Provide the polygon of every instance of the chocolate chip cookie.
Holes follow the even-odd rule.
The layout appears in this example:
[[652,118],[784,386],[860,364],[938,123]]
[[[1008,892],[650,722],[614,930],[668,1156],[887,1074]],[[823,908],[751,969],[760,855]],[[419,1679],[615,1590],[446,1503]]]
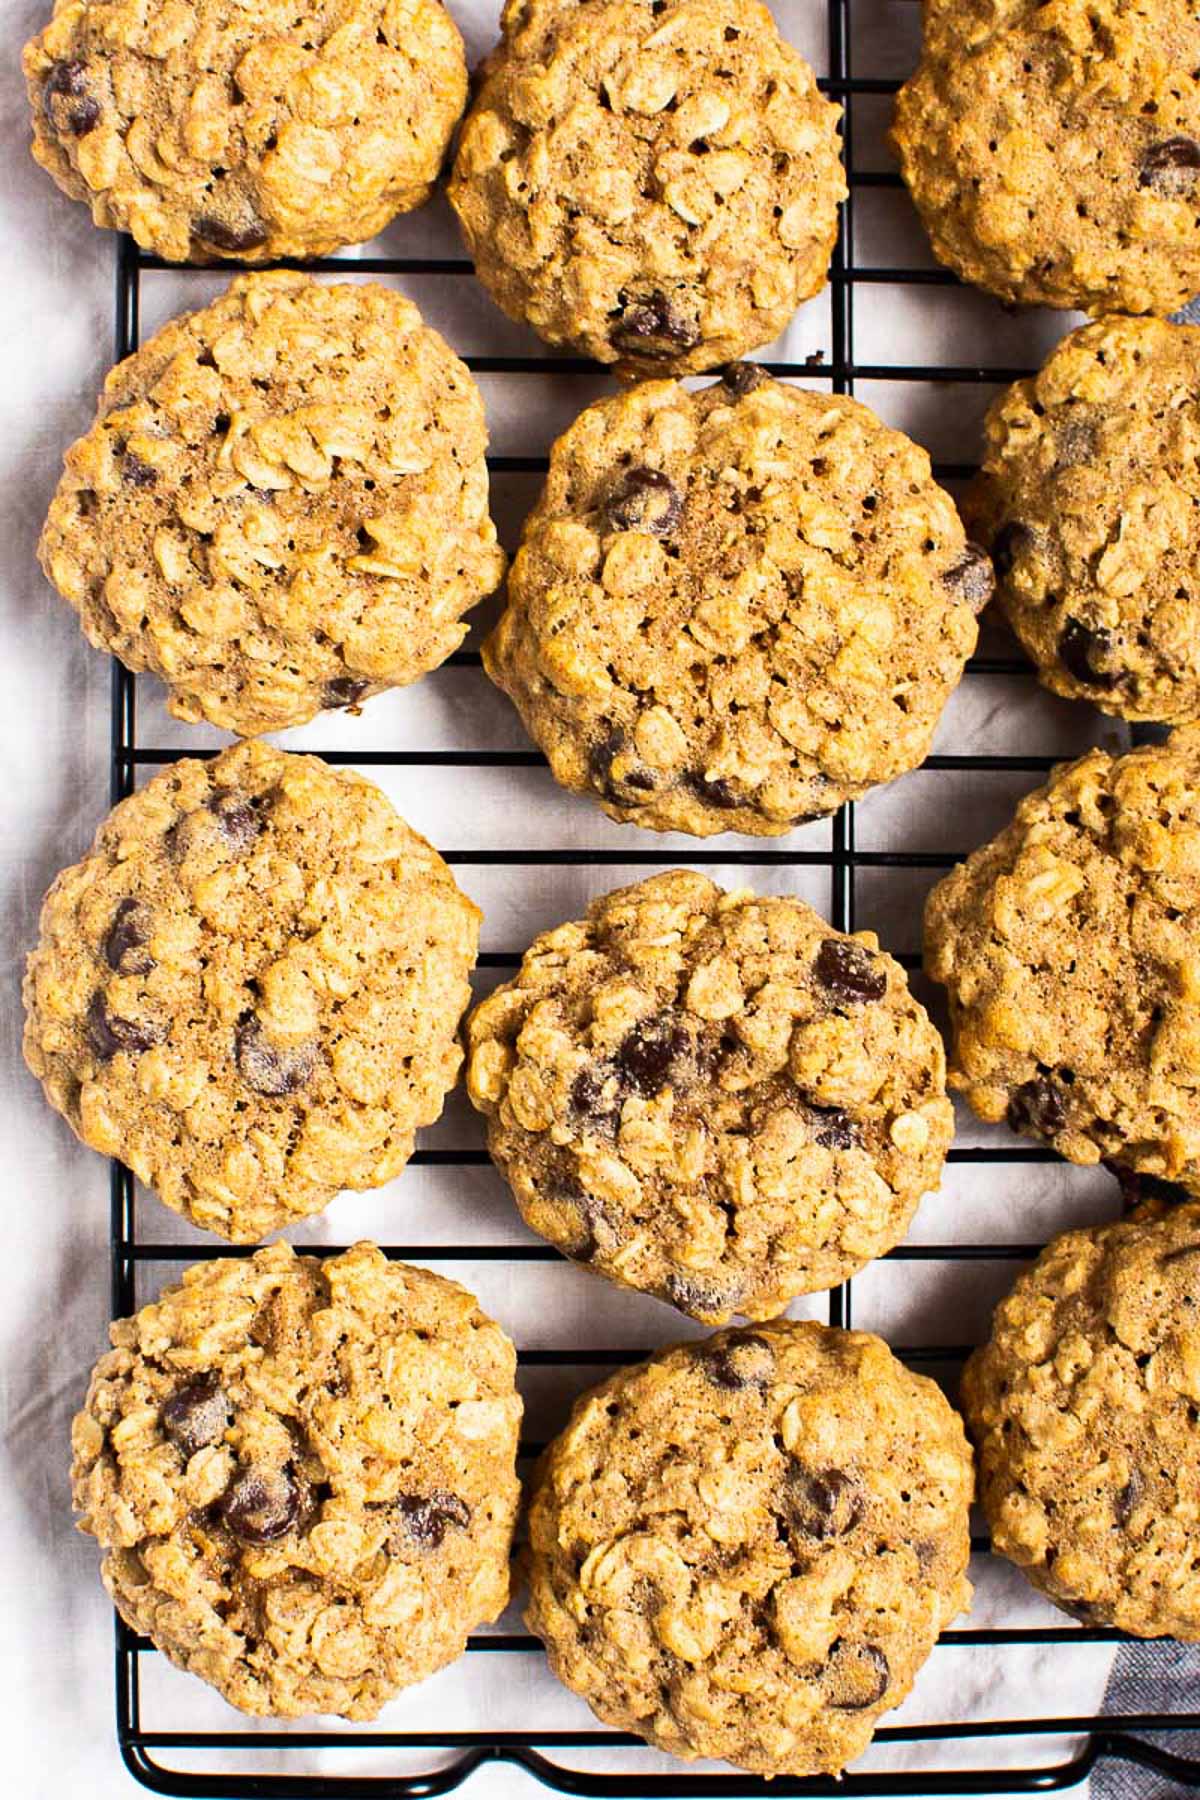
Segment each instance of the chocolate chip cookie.
[[1060,0],[925,0],[923,59],[898,98],[892,135],[901,169],[939,261],[1005,301],[1106,312],[1169,314],[1200,292],[1200,19],[1191,0]]
[[1056,347],[1035,379],[1018,382],[994,403],[987,420],[987,455],[966,507],[972,530],[991,548],[1003,607],[1048,688],[1128,719],[1184,721],[1200,717],[1200,556],[1194,527],[1200,492],[1200,329],[1147,318],[1110,318],[1073,332]]
[[846,187],[837,146],[840,109],[821,97],[808,64],[781,39],[767,7],[750,0],[507,0],[502,41],[484,67],[481,87],[462,132],[449,191],[480,279],[504,311],[546,338],[632,375],[707,370],[777,337],[799,304],[824,286]]
[[933,1383],[904,1369],[879,1338],[792,1320],[665,1350],[585,1395],[539,1467],[532,1500],[529,1626],[544,1640],[554,1672],[604,1720],[680,1757],[717,1757],[764,1776],[836,1773],[865,1750],[881,1715],[904,1699],[941,1630],[970,1602],[968,1514],[974,1472],[960,1421]]
[[377,1187],[399,1174],[412,1152],[415,1130],[435,1119],[462,1063],[456,1031],[468,999],[480,917],[435,851],[400,819],[380,789],[356,775],[255,742],[230,749],[212,761],[178,761],[117,807],[98,831],[91,853],[59,876],[49,891],[25,981],[25,1057],[51,1103],[87,1144],[126,1163],[168,1206],[228,1238],[245,1243],[323,1208],[339,1190]]
[[1200,1192],[1200,1100],[1196,1077],[1200,1046],[1200,727],[1178,728],[1168,742],[1114,757],[1099,749],[1055,771],[1047,785],[1023,799],[1011,824],[934,888],[926,909],[926,969],[947,988],[953,1037],[950,1084],[961,1090],[980,1117],[1044,1140],[1073,1162],[1090,1165],[1102,1160]]
[[511,570],[507,610],[483,651],[488,674],[510,695],[561,784],[598,799],[610,817],[658,830],[779,834],[919,765],[977,636],[976,614],[992,592],[991,564],[967,539],[952,500],[933,481],[926,453],[854,400],[780,384],[749,364],[734,364],[721,380],[696,393],[668,380],[644,384],[587,408],[552,449],[548,479]]
[[247,262],[316,257],[374,236],[397,214],[419,206],[430,193],[468,94],[465,58],[457,27],[436,0],[254,0],[56,0],[53,19],[25,49],[24,67],[33,117],[33,156],[68,196],[87,202],[97,225],[128,231],[142,248],[173,262],[230,259]]
[[1200,1640],[1200,1442],[1200,1206],[1149,1207],[1118,1223],[1068,1232],[1050,1244],[996,1311],[990,1342],[973,1355],[964,1373],[963,1404],[980,1455],[980,1494],[996,1550],[1011,1559],[1057,1604],[1089,1624],[1113,1626],[1138,1636]]
[[133,1317],[117,1321],[73,1429],[73,1490],[80,1526],[103,1547],[103,1580],[126,1623],[245,1712],[281,1716],[327,1713],[368,1720],[399,1689],[421,1680],[462,1654],[470,1630],[497,1617],[507,1601],[509,1550],[518,1498],[515,1458],[520,1416],[513,1346],[465,1289],[433,1273],[393,1262],[367,1242],[322,1261],[277,1242],[250,1258],[200,1262]]
[[301,273],[242,275],[207,308],[174,320],[109,375],[92,430],[72,447],[41,538],[40,555],[48,579],[78,611],[87,637],[137,671],[150,669],[167,683],[173,714],[247,736],[303,723],[327,706],[357,708],[372,693],[409,683],[444,661],[467,634],[463,616],[502,579],[504,561],[488,511],[487,438],[481,395],[466,368],[405,297],[381,286],[324,286]]
[[873,934],[839,935],[799,900],[724,891],[703,875],[681,870],[659,875],[595,901],[586,917],[545,934],[527,951],[518,974],[478,1007],[468,1021],[468,1093],[488,1119],[489,1149],[531,1227],[568,1254],[625,1286],[655,1294],[707,1323],[775,1315],[796,1295],[833,1286],[902,1239],[921,1196],[938,1185],[953,1126],[940,1037]]

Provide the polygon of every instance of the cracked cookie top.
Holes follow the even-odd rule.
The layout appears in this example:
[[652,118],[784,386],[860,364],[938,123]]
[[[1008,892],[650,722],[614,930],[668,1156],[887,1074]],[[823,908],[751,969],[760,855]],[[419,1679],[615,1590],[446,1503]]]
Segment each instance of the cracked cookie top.
[[125,1163],[171,1207],[223,1236],[246,1243],[325,1206],[341,1188],[375,1188],[399,1173],[412,1152],[415,1129],[436,1119],[462,1062],[456,1031],[468,999],[480,917],[436,852],[400,819],[383,793],[364,778],[255,742],[230,749],[212,761],[178,761],[112,811],[87,857],[55,879],[42,909],[41,940],[26,970],[25,1057],[49,1099],[87,1144]]
[[598,798],[609,816],[657,830],[779,834],[919,765],[977,636],[976,615],[992,592],[991,564],[966,538],[952,499],[934,482],[927,453],[854,400],[780,384],[749,364],[734,364],[722,380],[696,392],[667,381],[646,383],[588,407],[553,447],[547,481],[511,570],[507,610],[483,650],[488,674],[509,694],[563,786]]
[[501,308],[554,344],[567,344],[626,375],[707,370],[776,338],[800,302],[823,288],[837,231],[837,209],[846,192],[836,132],[841,110],[820,96],[811,68],[780,36],[766,7],[749,0],[507,0],[501,43],[484,67],[482,85],[464,126],[449,191],[480,278]]
[[922,62],[898,97],[892,136],[905,180],[940,261],[1005,301],[1104,312],[1170,314],[1200,291],[1200,16],[1187,0],[926,0]]
[[679,1756],[723,1758],[754,1773],[801,1776],[837,1772],[866,1749],[880,1716],[903,1700],[940,1631],[970,1602],[968,1513],[974,1471],[960,1421],[934,1383],[905,1369],[878,1337],[780,1321],[663,1351],[647,1363],[621,1371],[582,1399],[536,1472],[530,1519],[530,1628],[544,1640],[554,1672],[605,1720]]
[[1017,383],[993,403],[987,419],[987,453],[965,508],[973,530],[991,548],[1002,606],[1048,688],[1125,718],[1182,722],[1200,717],[1200,565],[1194,524],[1200,501],[1200,329],[1144,318],[1110,318],[1073,332],[1055,348],[1036,377]]
[[141,247],[175,263],[223,258],[247,262],[316,257],[374,236],[396,215],[428,198],[467,98],[467,77],[462,41],[447,11],[430,0],[223,0],[56,0],[52,21],[25,47],[24,66],[33,117],[33,155],[68,196],[88,202],[95,224],[129,232]]
[[1104,1159],[1200,1194],[1200,1103],[1196,1083],[1200,1019],[1200,727],[1179,727],[1166,745],[1150,745],[1115,758],[1099,749],[1055,771],[1047,785],[1023,799],[1011,824],[934,888],[926,909],[926,969],[948,992],[953,1041],[949,1079],[982,1118],[1042,1139],[1070,1160],[1087,1165]]
[[378,285],[323,285],[301,273],[242,275],[210,306],[172,321],[109,374],[93,428],[72,447],[40,541],[40,558],[49,580],[78,611],[89,639],[137,671],[149,669],[166,681],[173,714],[248,736],[303,723],[326,707],[358,707],[368,695],[411,682],[444,661],[466,636],[465,613],[499,584],[505,567],[489,512],[483,399],[466,368],[403,295]]
[[497,1617],[508,1599],[508,1553],[519,1496],[515,1459],[520,1416],[513,1346],[465,1289],[431,1272],[392,1262],[367,1242],[322,1262],[278,1242],[248,1258],[198,1263],[142,1311],[111,1326],[112,1349],[98,1363],[73,1430],[73,1492],[81,1528],[99,1540],[105,1584],[127,1623],[246,1712],[279,1716],[327,1713],[369,1720],[398,1689],[423,1679],[461,1654],[471,1629]]
[[468,1093],[488,1119],[488,1147],[531,1227],[571,1256],[624,1285],[650,1292],[708,1323],[778,1314],[796,1294],[832,1287],[901,1240],[921,1196],[937,1186],[953,1127],[940,1038],[896,965],[870,933],[838,935],[800,900],[724,891],[700,874],[674,870],[595,901],[586,918],[547,932],[526,953],[519,973],[479,1006],[468,1021]]
[[1200,1640],[1200,1527],[1197,1523],[1196,1427],[1200,1421],[1200,1206],[1147,1207],[1120,1223],[1069,1232],[1054,1240],[996,1310],[990,1342],[971,1357],[964,1374],[963,1405],[980,1457],[980,1495],[996,1550],[1013,1560],[1049,1598],[1089,1625],[1113,1626],[1139,1636]]

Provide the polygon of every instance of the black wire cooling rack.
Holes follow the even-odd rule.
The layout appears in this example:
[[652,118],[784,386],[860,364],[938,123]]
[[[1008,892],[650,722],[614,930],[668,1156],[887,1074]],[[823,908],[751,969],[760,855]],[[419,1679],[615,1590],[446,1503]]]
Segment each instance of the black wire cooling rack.
[[[853,1772],[840,1779],[759,1781],[737,1773],[696,1773],[682,1763],[641,1772],[630,1759],[637,1739],[602,1728],[542,1729],[534,1716],[522,1730],[346,1730],[327,1725],[312,1730],[163,1730],[148,1720],[141,1665],[154,1651],[117,1621],[115,1666],[118,1742],[127,1767],[142,1785],[162,1794],[232,1800],[354,1800],[359,1797],[423,1800],[450,1792],[481,1767],[512,1764],[551,1789],[596,1800],[723,1800],[737,1796],[920,1796],[1049,1792],[1072,1788],[1107,1756],[1200,1788],[1200,1763],[1146,1741],[1145,1735],[1200,1731],[1200,1713],[967,1719],[880,1728],[875,1742],[910,1746],[900,1771]],[[873,284],[950,289],[954,279],[933,267],[871,267],[855,260],[855,206],[865,189],[899,189],[898,175],[854,167],[855,116],[861,107],[884,106],[897,81],[854,74],[854,9],[880,0],[827,0],[828,73],[821,86],[845,105],[845,156],[851,187],[831,271],[828,349],[808,360],[767,363],[772,372],[851,394],[857,382],[994,385],[1027,371],[976,365],[860,363],[855,360],[855,294]],[[829,918],[841,930],[854,930],[861,871],[941,871],[972,846],[908,851],[856,847],[855,807],[848,804],[836,817],[823,849],[692,847],[686,861],[827,872]],[[213,1247],[150,1241],[139,1228],[139,1203],[129,1171],[113,1166],[111,1190],[111,1296],[114,1317],[136,1310],[139,1266],[183,1264],[214,1253]],[[145,767],[174,760],[181,750],[138,741],[138,682],[118,666],[113,681],[111,761],[113,800],[131,793]],[[628,867],[663,864],[663,856],[641,838],[631,848],[450,851],[447,859],[460,865]],[[960,1655],[964,1647],[1064,1647],[1121,1641],[1120,1634],[1063,1620],[1045,1627],[957,1629],[945,1632],[932,1660]],[[322,751],[357,766],[496,768],[534,766],[543,761],[534,750]],[[123,239],[118,252],[115,354],[127,356],[139,342],[142,275],[165,267]],[[465,259],[369,255],[311,266],[344,273],[407,277],[471,277]],[[448,1246],[384,1245],[393,1256],[521,1264],[556,1261],[556,1251],[535,1243]],[[968,1242],[900,1247],[892,1260],[929,1263],[1022,1262],[1038,1252],[1038,1244]],[[925,769],[1041,776],[1056,759],[1050,756],[937,754]],[[477,375],[594,374],[591,364],[559,356],[467,356]],[[603,1369],[641,1354],[612,1348],[560,1350],[523,1348],[524,1369],[553,1371],[561,1362]],[[353,1765],[355,1752],[397,1753],[403,1773],[305,1773],[306,1756],[335,1751]],[[1049,1152],[1010,1141],[998,1146],[955,1145],[951,1163],[1024,1165],[1054,1161]],[[1066,1740],[1070,1748],[1058,1762],[1008,1758],[986,1767],[988,1741]],[[539,1651],[532,1637],[502,1632],[473,1638],[466,1658],[527,1658]],[[908,1363],[953,1376],[969,1346],[942,1344],[899,1349]],[[1011,655],[976,656],[967,674],[1029,680],[1028,665]],[[487,1164],[483,1150],[422,1150],[412,1162],[467,1168]],[[852,1283],[828,1295],[828,1321],[841,1327],[852,1324]],[[492,457],[493,474],[537,476],[545,458]],[[976,1760],[954,1767],[951,1746],[975,1742]],[[515,954],[482,955],[481,968],[510,969]],[[963,464],[940,463],[937,474],[952,483],[970,472]],[[202,1765],[215,1751],[236,1770],[218,1774]],[[479,654],[463,650],[452,662],[478,671]],[[255,1773],[252,1761],[267,1752],[274,1768]],[[921,1679],[937,1687],[932,1666]]]

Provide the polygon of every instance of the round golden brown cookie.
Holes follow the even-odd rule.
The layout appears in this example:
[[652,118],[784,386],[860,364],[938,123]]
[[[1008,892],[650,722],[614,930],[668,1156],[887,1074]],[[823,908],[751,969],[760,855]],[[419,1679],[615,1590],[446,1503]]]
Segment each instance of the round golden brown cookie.
[[667,381],[646,383],[588,407],[553,448],[547,482],[511,571],[507,609],[483,651],[487,672],[513,699],[558,782],[599,799],[609,817],[658,830],[779,834],[919,765],[978,634],[975,616],[992,591],[989,560],[968,544],[952,500],[934,483],[926,453],[854,400],[780,384],[749,364],[734,364],[722,380],[696,392]]
[[468,1094],[488,1119],[488,1147],[531,1227],[572,1256],[621,1284],[655,1294],[708,1323],[774,1316],[793,1296],[833,1286],[900,1241],[922,1195],[937,1186],[953,1129],[941,1038],[872,933],[844,937],[799,900],[724,891],[701,874],[674,870],[594,901],[587,918],[547,932],[527,951],[519,973],[477,1008],[468,1022]]
[[468,94],[465,58],[458,30],[438,0],[244,0],[56,0],[52,21],[25,47],[24,67],[33,115],[33,155],[66,194],[89,204],[95,224],[129,232],[141,247],[174,262],[227,258],[248,262],[315,257],[374,236],[397,214],[421,205],[431,191]]
[[530,1520],[530,1628],[544,1640],[554,1672],[604,1720],[678,1756],[723,1758],[758,1775],[836,1773],[865,1750],[881,1715],[904,1699],[941,1630],[970,1602],[968,1513],[974,1471],[960,1421],[932,1381],[908,1372],[879,1338],[790,1320],[665,1350],[585,1395],[536,1472]]
[[1017,383],[994,403],[987,420],[987,455],[966,507],[969,524],[991,549],[1003,607],[1048,688],[1125,718],[1182,721],[1200,717],[1200,559],[1195,524],[1200,492],[1200,329],[1144,318],[1110,318],[1083,328],[1060,342],[1036,377]]
[[1102,1159],[1200,1193],[1200,1099],[1196,1078],[1200,1025],[1200,726],[1180,727],[1166,744],[1143,747],[1116,758],[1099,749],[1055,771],[1047,785],[1024,798],[1011,825],[938,884],[928,900],[925,924],[927,973],[947,988],[953,1037],[950,1085],[961,1090],[981,1118],[1045,1140],[1074,1163],[1093,1164]]
[[1197,1413],[1200,1396],[1200,1206],[1149,1207],[1118,1223],[1068,1232],[1051,1243],[996,1311],[990,1341],[968,1361],[963,1384],[964,1411],[979,1448],[980,1494],[995,1549],[1018,1564],[1033,1583],[1059,1605],[1091,1625],[1113,1626],[1138,1636],[1200,1640],[1200,1531],[1196,1505],[1200,1484]]
[[381,286],[324,286],[299,273],[240,276],[211,306],[171,322],[109,375],[93,429],[71,448],[39,545],[45,574],[76,609],[89,639],[137,671],[149,669],[166,681],[173,714],[249,736],[306,722],[324,707],[357,707],[369,694],[411,682],[444,661],[467,635],[463,615],[500,582],[505,564],[489,514],[483,400],[466,368],[405,297]]
[[85,859],[57,877],[43,905],[40,946],[30,956],[25,985],[25,1057],[50,1101],[87,1144],[124,1162],[173,1209],[232,1240],[248,1242],[324,1207],[340,1189],[377,1187],[398,1174],[412,1153],[415,1129],[435,1119],[462,1063],[456,1032],[468,999],[480,917],[436,852],[401,820],[382,791],[361,777],[256,742],[232,748],[211,762],[190,759],[173,764],[111,813]]
[[836,133],[840,110],[820,96],[811,68],[779,35],[768,9],[750,0],[508,0],[502,17],[503,39],[484,67],[482,85],[463,129],[449,191],[480,279],[504,311],[554,344],[565,344],[628,375],[706,370],[776,338],[801,302],[824,287],[846,189]]
[[73,1428],[73,1493],[81,1525],[104,1549],[103,1580],[126,1623],[245,1712],[282,1716],[328,1713],[369,1720],[397,1690],[423,1679],[462,1654],[470,1630],[497,1617],[507,1601],[509,1550],[518,1498],[515,1458],[520,1417],[513,1346],[464,1288],[425,1270],[391,1262],[367,1242],[322,1262],[278,1242],[251,1257],[198,1263],[133,1317],[116,1322]]
[[963,278],[1009,301],[1105,312],[1170,314],[1200,291],[1200,19],[1192,0],[1009,0],[925,0],[923,59],[898,96],[892,137],[907,185],[939,259]]

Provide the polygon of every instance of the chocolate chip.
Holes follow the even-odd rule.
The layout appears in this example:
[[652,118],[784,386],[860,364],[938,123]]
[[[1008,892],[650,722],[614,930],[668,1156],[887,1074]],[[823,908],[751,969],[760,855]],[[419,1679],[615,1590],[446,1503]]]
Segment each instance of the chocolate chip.
[[[83,137],[94,129],[101,117],[101,106],[87,90],[87,68],[81,61],[65,61],[54,64],[43,86],[43,108],[52,125],[64,128],[74,136]],[[52,107],[54,101],[64,101],[63,107]]]
[[1123,1527],[1128,1524],[1129,1520],[1141,1497],[1142,1491],[1142,1481],[1136,1470],[1114,1497],[1114,1513],[1117,1523]]
[[1060,1609],[1081,1622],[1087,1624],[1093,1623],[1097,1617],[1097,1609],[1091,1604],[1081,1600],[1074,1600],[1056,1599],[1055,1603]]
[[1177,198],[1192,194],[1200,168],[1200,142],[1185,136],[1174,136],[1149,146],[1142,156],[1138,180],[1139,187],[1147,189],[1159,197]]
[[1063,1097],[1055,1085],[1045,1077],[1036,1077],[1023,1085],[1014,1092],[1007,1106],[1007,1120],[1012,1130],[1051,1138],[1062,1130],[1068,1119]]
[[217,822],[223,837],[231,849],[240,854],[249,849],[262,833],[264,826],[261,810],[265,803],[265,796],[250,796],[234,790],[218,790],[209,799],[207,806]]
[[612,1114],[616,1105],[616,1095],[606,1100],[604,1094],[606,1083],[607,1069],[603,1065],[598,1068],[584,1068],[575,1077],[569,1091],[569,1102],[573,1111],[585,1118],[605,1118]]
[[668,1014],[638,1023],[627,1035],[617,1050],[615,1061],[621,1079],[648,1098],[656,1095],[669,1080],[674,1063],[688,1048],[688,1035]]
[[235,1034],[237,1066],[245,1084],[257,1093],[269,1097],[287,1096],[301,1090],[313,1076],[317,1059],[316,1045],[311,1041],[287,1048],[273,1045],[266,1036],[256,1016],[248,1013],[239,1024]]
[[633,764],[621,777],[614,776],[612,771],[615,760],[626,751],[629,741],[627,734],[619,728],[613,728],[589,750],[589,773],[595,790],[605,797],[620,801],[626,798],[627,789],[639,793],[652,790],[655,784],[653,774]]
[[105,959],[112,970],[128,975],[144,975],[155,967],[154,959],[146,948],[153,927],[153,916],[149,907],[131,897],[125,897],[118,905],[103,946]]
[[720,1340],[696,1346],[696,1355],[704,1375],[712,1385],[723,1390],[734,1391],[753,1388],[761,1391],[769,1386],[775,1371],[774,1355],[766,1339],[751,1331],[728,1336]]
[[614,349],[649,359],[669,359],[694,347],[700,340],[699,330],[664,294],[656,292],[646,296],[620,296],[620,309],[610,332],[610,341]]
[[661,538],[669,538],[677,529],[682,515],[683,499],[679,490],[665,473],[641,466],[630,469],[610,495],[604,507],[604,514],[610,529],[617,532],[635,531]]
[[1119,1184],[1124,1210],[1130,1211],[1148,1201],[1156,1200],[1171,1205],[1187,1204],[1194,1198],[1183,1186],[1153,1175],[1123,1167],[1111,1159],[1104,1159],[1103,1165]]
[[754,391],[770,378],[760,366],[749,362],[739,361],[727,365],[722,372],[722,382],[731,393],[740,398]]
[[995,581],[991,559],[983,548],[969,540],[964,557],[943,576],[943,584],[954,594],[971,607],[976,614],[981,613],[993,596]]
[[709,779],[701,771],[689,770],[682,777],[684,785],[705,803],[719,810],[730,810],[741,806],[743,802],[729,782],[721,777]]
[[443,1490],[434,1490],[428,1495],[402,1494],[395,1501],[394,1513],[406,1537],[424,1549],[438,1549],[449,1529],[465,1530],[470,1524],[471,1512],[466,1502],[454,1493]]
[[1010,521],[1001,526],[993,538],[991,549],[991,557],[995,572],[999,578],[1004,579],[1010,574],[1016,562],[1034,543],[1036,534],[1030,527],[1018,521]]
[[371,684],[369,680],[345,676],[335,678],[326,683],[323,690],[323,705],[332,708],[353,708],[364,698]]
[[1058,640],[1057,655],[1064,668],[1080,682],[1105,689],[1113,688],[1117,677],[1101,667],[1096,659],[1112,651],[1112,634],[1104,629],[1094,629],[1074,618],[1069,618]]
[[877,1704],[887,1692],[890,1682],[890,1667],[887,1657],[879,1647],[868,1643],[853,1643],[838,1638],[831,1647],[828,1660],[829,1680],[826,1695],[826,1705],[839,1710],[860,1711]]
[[122,460],[122,477],[127,485],[136,489],[146,489],[154,486],[158,478],[158,471],[131,452],[126,452]]
[[192,227],[193,235],[204,243],[224,252],[236,254],[260,247],[268,241],[269,232],[260,218],[248,213],[236,223],[210,214],[202,215],[195,220]]
[[809,1105],[807,1111],[815,1142],[822,1147],[832,1149],[850,1149],[861,1146],[861,1133],[858,1123],[840,1108]]
[[273,1542],[286,1535],[296,1524],[302,1511],[302,1494],[300,1484],[291,1468],[271,1469],[251,1465],[238,1473],[219,1502],[219,1516],[227,1528],[240,1540],[253,1546]]
[[880,961],[862,946],[843,938],[830,937],[823,940],[814,962],[813,971],[816,982],[838,1000],[846,1003],[859,1004],[878,1000],[887,993],[887,973]]
[[141,1054],[163,1041],[169,1032],[167,1026],[160,1022],[127,1020],[109,1011],[103,992],[96,989],[89,1003],[86,1018],[86,1036],[93,1051],[103,1061],[110,1061],[119,1053]]
[[841,1470],[834,1468],[815,1473],[797,1465],[789,1474],[784,1498],[789,1521],[801,1534],[822,1542],[845,1536],[858,1524],[864,1509],[864,1497],[860,1484]]
[[207,1372],[182,1385],[165,1401],[160,1414],[160,1423],[165,1434],[188,1460],[201,1449],[221,1441],[229,1423],[230,1411],[229,1402],[214,1373]]
[[702,1278],[673,1271],[667,1275],[660,1291],[662,1298],[693,1317],[705,1317],[724,1314],[736,1309],[742,1292]]

